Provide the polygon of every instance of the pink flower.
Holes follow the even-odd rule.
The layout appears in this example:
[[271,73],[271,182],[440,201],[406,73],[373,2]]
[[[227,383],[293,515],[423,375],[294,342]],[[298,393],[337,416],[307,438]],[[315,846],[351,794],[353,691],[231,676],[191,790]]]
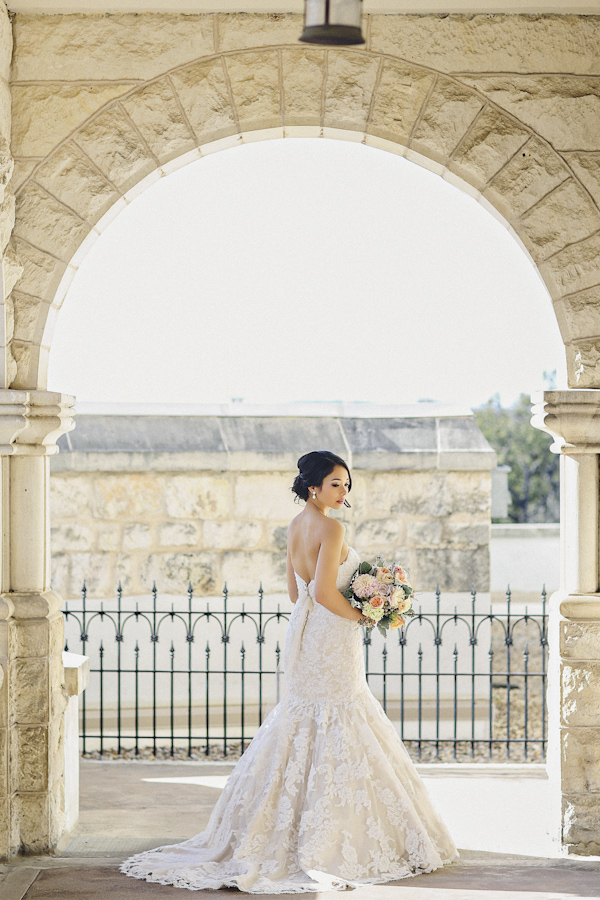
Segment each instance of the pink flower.
[[376,570],[375,576],[378,580],[384,584],[389,584],[393,583],[394,577],[392,574],[390,569],[386,567],[378,567]]
[[384,604],[384,599],[381,595],[376,595],[370,598],[370,603],[371,607],[375,609],[382,608]]
[[352,583],[352,590],[356,597],[360,599],[366,599],[375,594],[380,585],[377,579],[370,575],[366,574],[362,574],[357,576]]
[[396,565],[394,569],[394,574],[397,581],[404,584],[408,584],[408,576],[406,572],[401,565]]

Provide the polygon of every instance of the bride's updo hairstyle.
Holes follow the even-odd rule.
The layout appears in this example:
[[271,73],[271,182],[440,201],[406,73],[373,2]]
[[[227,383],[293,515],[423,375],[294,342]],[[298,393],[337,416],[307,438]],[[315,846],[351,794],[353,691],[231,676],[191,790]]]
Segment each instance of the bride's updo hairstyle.
[[296,495],[295,502],[302,500],[308,500],[310,486],[320,487],[324,479],[338,466],[345,468],[348,473],[349,489],[351,491],[352,483],[350,471],[347,464],[342,458],[330,451],[312,451],[300,457],[297,463],[299,473],[294,480],[291,490]]

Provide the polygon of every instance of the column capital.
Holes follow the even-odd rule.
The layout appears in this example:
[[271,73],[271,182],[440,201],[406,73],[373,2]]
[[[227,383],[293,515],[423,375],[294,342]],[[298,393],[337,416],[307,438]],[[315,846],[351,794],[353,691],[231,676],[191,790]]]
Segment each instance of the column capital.
[[42,456],[53,455],[58,452],[57,439],[74,428],[73,420],[75,397],[63,394],[38,390],[27,391],[3,389],[0,392],[0,456]]
[[600,454],[600,389],[583,389],[577,390],[544,391],[532,394],[532,425],[540,430],[547,432],[555,439],[551,448],[553,452],[571,456],[583,454]]

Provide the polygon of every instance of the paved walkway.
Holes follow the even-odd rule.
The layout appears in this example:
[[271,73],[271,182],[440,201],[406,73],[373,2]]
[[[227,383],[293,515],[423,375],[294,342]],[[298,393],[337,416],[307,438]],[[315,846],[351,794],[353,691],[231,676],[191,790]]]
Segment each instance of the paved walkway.
[[[118,872],[119,862],[130,854],[162,844],[182,840],[203,829],[218,793],[231,769],[229,765],[184,763],[104,762],[83,761],[81,769],[81,818],[76,832],[65,840],[53,857],[25,857],[0,867],[0,900],[130,900],[180,900],[178,889],[128,879]],[[355,900],[578,900],[582,898],[600,898],[600,861],[553,859],[462,850],[459,862],[439,871],[411,879],[351,891]],[[202,900],[225,900],[238,891],[194,892]],[[316,900],[339,900],[339,892],[323,892],[315,895]]]

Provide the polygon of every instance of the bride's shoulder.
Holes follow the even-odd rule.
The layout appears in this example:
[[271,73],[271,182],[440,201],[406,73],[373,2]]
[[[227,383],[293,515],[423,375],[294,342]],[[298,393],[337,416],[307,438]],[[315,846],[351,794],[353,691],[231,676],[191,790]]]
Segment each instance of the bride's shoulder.
[[321,523],[322,533],[332,539],[336,539],[343,538],[345,534],[345,526],[338,520],[327,517],[323,517],[323,522]]

